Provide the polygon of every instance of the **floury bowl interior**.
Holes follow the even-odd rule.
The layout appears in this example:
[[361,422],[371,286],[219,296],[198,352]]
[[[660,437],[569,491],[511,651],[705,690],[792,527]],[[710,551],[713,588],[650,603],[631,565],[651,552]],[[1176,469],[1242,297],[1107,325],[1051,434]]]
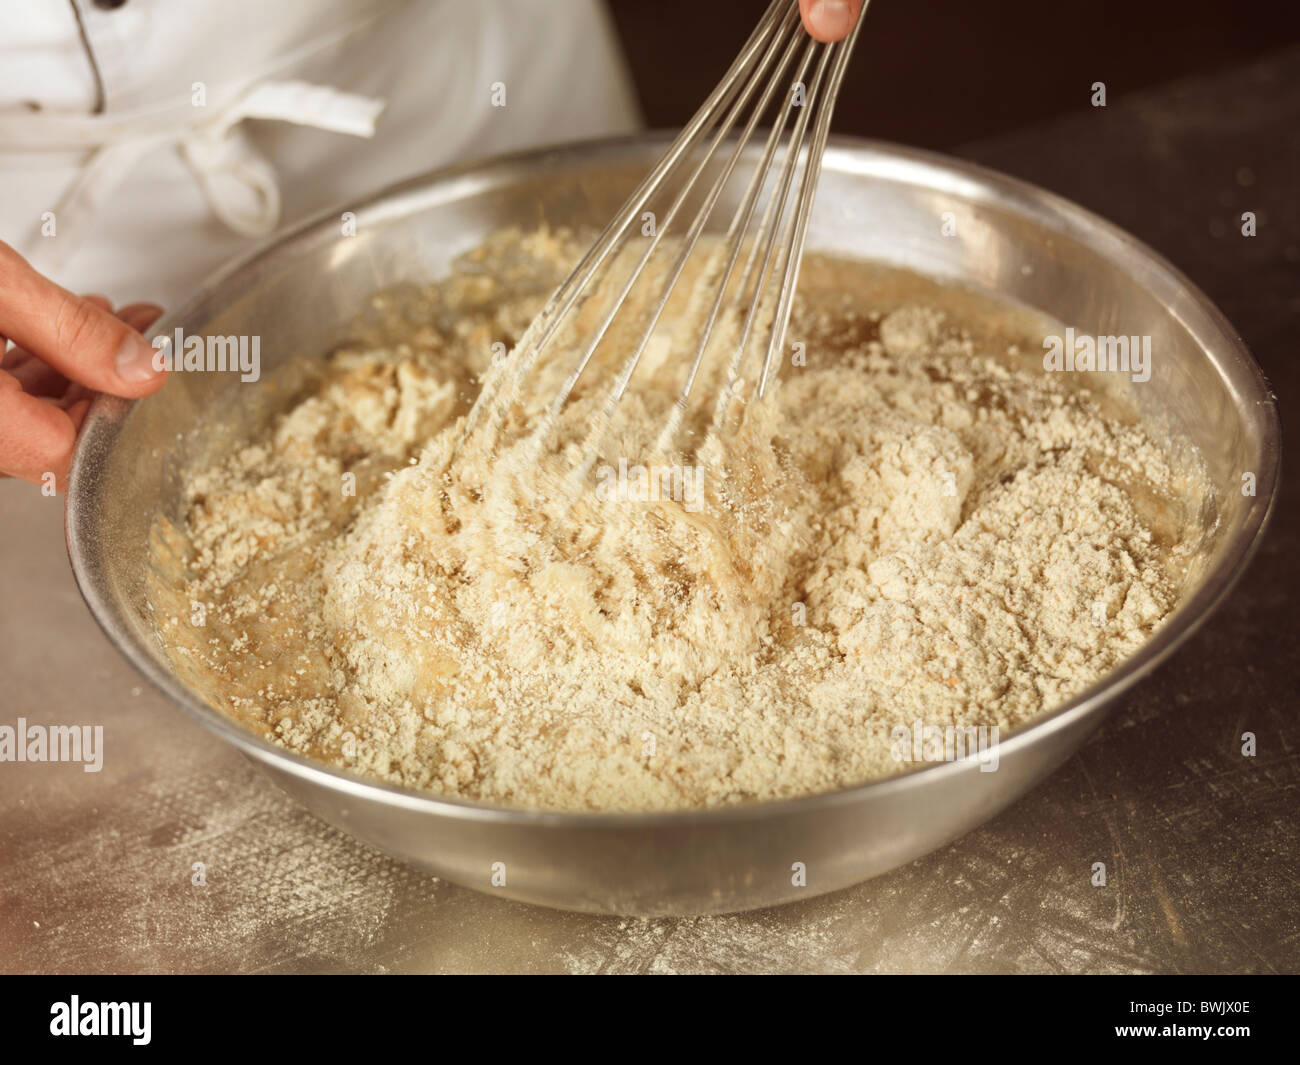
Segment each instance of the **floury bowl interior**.
[[[1239,575],[1259,537],[1276,490],[1279,444],[1275,407],[1257,368],[1227,321],[1185,277],[1130,236],[1055,195],[966,163],[872,142],[836,140],[828,151],[809,238],[809,249],[881,261],[996,293],[1099,336],[1117,332],[1117,323],[1146,322],[1154,352],[1149,383],[1137,392],[1144,413],[1200,449],[1218,493],[1204,515],[1204,561],[1199,577],[1163,629],[1123,666],[1061,707],[999,742],[997,772],[982,772],[976,759],[938,765],[885,781],[810,798],[668,814],[567,814],[501,809],[386,786],[300,758],[243,731],[179,682],[158,643],[143,593],[149,529],[157,514],[177,514],[181,469],[196,450],[231,446],[275,409],[277,389],[242,389],[237,414],[197,434],[211,408],[229,410],[239,375],[177,374],[165,403],[100,399],[92,410],[74,465],[67,509],[67,541],[79,585],[96,619],[131,662],[189,714],[242,750],[316,814],[381,849],[457,883],[483,888],[500,855],[510,855],[509,897],[568,909],[635,914],[685,914],[747,910],[841,888],[923,855],[987,820],[1067,759],[1130,684],[1158,663],[1204,619]],[[437,278],[455,257],[503,226],[603,223],[663,151],[664,140],[650,137],[583,144],[443,171],[384,192],[357,210],[357,236],[340,240],[336,215],[308,224],[219,278],[155,327],[158,334],[260,336],[265,376],[289,353],[328,352],[343,336],[369,292],[401,282]],[[954,237],[943,237],[934,221],[945,210],[959,210],[964,224]],[[1256,495],[1230,491],[1245,469],[1256,473]],[[807,888],[792,885],[790,867],[796,860],[808,868]]]

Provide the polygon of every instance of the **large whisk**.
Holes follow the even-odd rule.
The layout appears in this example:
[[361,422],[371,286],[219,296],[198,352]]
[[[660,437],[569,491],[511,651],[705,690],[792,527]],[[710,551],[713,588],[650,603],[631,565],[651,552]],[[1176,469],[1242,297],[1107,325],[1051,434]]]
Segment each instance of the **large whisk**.
[[[669,234],[676,239],[663,246],[676,251],[626,358],[616,358],[601,421],[608,424],[726,186],[734,179],[764,116],[770,115],[770,130],[733,217],[713,251],[707,281],[715,288],[672,414],[660,434],[657,450],[667,452],[679,432],[716,326],[724,312],[743,317],[727,368],[715,408],[715,429],[728,396],[735,395],[748,352],[766,342],[759,373],[752,380],[752,400],[764,396],[785,342],[813,201],[836,98],[865,14],[865,6],[848,39],[831,44],[817,42],[802,29],[796,0],[774,0],[725,76],[533,322],[511,356],[508,372],[489,377],[464,427],[462,441],[488,418],[494,434],[509,402],[571,315],[597,291],[615,294],[593,329],[579,337],[577,360],[532,436],[540,448],[648,265]],[[646,242],[623,281],[607,276],[613,264],[627,262],[627,241],[633,233]],[[640,224],[647,206],[670,201],[647,237]]]

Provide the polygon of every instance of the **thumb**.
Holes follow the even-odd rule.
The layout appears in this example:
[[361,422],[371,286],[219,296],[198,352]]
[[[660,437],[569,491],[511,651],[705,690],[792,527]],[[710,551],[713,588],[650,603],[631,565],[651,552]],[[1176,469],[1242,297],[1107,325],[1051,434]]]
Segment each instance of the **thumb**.
[[5,336],[68,378],[92,389],[134,399],[154,393],[165,380],[165,373],[155,365],[156,350],[131,326],[93,302],[81,298],[42,276],[9,246],[0,241],[0,335]]

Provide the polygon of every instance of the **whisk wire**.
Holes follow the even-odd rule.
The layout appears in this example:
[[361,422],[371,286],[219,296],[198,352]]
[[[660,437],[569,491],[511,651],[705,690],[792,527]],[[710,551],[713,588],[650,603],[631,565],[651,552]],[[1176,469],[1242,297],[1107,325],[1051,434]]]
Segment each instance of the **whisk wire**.
[[[614,290],[614,297],[583,341],[578,359],[529,437],[532,448],[542,448],[662,242],[671,233],[679,245],[653,302],[638,325],[629,354],[612,366],[614,378],[583,446],[588,468],[606,426],[623,397],[704,232],[748,150],[755,131],[772,106],[793,64],[795,69],[737,209],[701,272],[701,285],[716,285],[684,380],[655,450],[669,451],[685,420],[692,393],[721,318],[744,314],[713,412],[713,432],[720,426],[763,316],[771,312],[766,349],[753,391],[754,400],[763,398],[785,342],[814,198],[837,95],[866,10],[845,40],[828,46],[809,38],[802,30],[796,0],[773,0],[727,73],[528,328],[504,367],[486,377],[483,390],[467,417],[453,456],[490,410],[489,445],[494,445],[508,410],[524,381],[567,320],[598,291]],[[671,193],[671,203],[653,226],[627,277],[611,286],[598,276],[606,265],[620,259],[637,219],[664,193]],[[711,166],[717,170],[680,239],[674,228]],[[734,145],[719,165],[719,150],[730,138]],[[792,111],[799,111],[787,138],[785,133]],[[771,185],[756,228],[758,205]],[[747,247],[745,262],[737,281],[736,268]],[[772,173],[785,137],[780,169]],[[739,132],[732,133],[749,109]]]
[[[751,78],[744,85],[727,112],[708,148],[678,192],[663,219],[657,221],[646,247],[599,326],[587,341],[577,367],[565,383],[553,406],[553,412],[558,414],[603,339],[624,305],[628,296],[696,185],[759,83],[757,78]],[[698,210],[677,262],[683,266],[694,246],[694,242],[707,219],[762,112],[761,106],[755,110],[720,180],[716,181],[703,207]],[[624,387],[680,274],[680,266],[671,276],[651,317],[651,323],[631,357],[626,375],[622,382]],[[762,70],[770,56],[775,53],[780,37],[774,37],[758,68]],[[613,398],[614,403],[623,394],[620,387]],[[774,79],[769,85],[769,90],[776,85]],[[625,228],[621,239],[627,239]]]
[[[762,296],[767,279],[777,261],[777,241],[794,177],[799,165],[810,116],[817,99],[830,55],[830,50],[823,50],[811,84],[807,89],[806,100],[793,129],[780,174],[778,190],[768,203],[775,210],[766,212],[754,239],[753,250],[757,250],[760,240],[764,242],[762,265],[757,277],[742,330],[736,345],[725,391],[733,387],[746,352],[749,338],[762,306]],[[747,277],[753,260],[746,267]]]
[[770,379],[775,353],[783,350],[794,296],[797,286],[813,201],[818,183],[836,100],[852,50],[856,42],[866,11],[866,3],[848,38],[839,44],[828,88],[826,105],[821,108],[808,157],[795,219],[793,241],[786,254],[786,270],[783,276],[774,327],[757,388],[757,395],[761,400]]
[[725,75],[648,175],[641,182],[550,299],[520,341],[513,356],[513,372],[491,375],[470,411],[452,455],[473,432],[482,416],[490,411],[496,415],[493,432],[504,414],[505,404],[497,402],[497,393],[507,381],[517,383],[532,367],[540,353],[581,298],[616,244],[681,160],[689,154],[714,123],[719,112],[743,84],[737,74],[749,67],[776,27],[789,0],[774,0]]

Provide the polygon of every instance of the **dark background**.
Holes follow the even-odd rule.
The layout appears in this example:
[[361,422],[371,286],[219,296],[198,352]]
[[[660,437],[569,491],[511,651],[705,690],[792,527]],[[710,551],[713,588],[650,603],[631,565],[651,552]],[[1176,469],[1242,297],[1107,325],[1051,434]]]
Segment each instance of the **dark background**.
[[[873,0],[836,110],[835,131],[945,150],[1089,105],[1093,81],[1106,83],[1108,104],[1143,87],[1237,65],[1300,40],[1300,3],[1271,0]],[[651,128],[679,127],[690,117],[725,70],[766,7],[768,0],[608,0],[637,87],[646,121]]]

